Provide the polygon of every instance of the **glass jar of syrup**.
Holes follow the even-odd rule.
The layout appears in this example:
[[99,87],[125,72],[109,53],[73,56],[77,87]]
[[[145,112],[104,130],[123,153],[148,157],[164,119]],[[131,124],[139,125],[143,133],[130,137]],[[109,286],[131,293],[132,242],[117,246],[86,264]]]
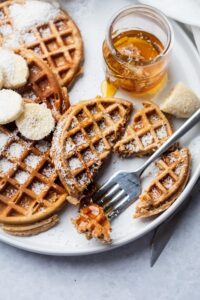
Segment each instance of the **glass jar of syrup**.
[[169,61],[173,43],[174,36],[172,28],[166,17],[158,10],[146,5],[133,5],[125,8],[118,12],[111,20],[107,30],[106,38],[103,44],[103,54],[106,66],[106,79],[117,87],[121,87],[138,95],[144,95],[150,92],[154,93],[166,82],[167,72],[167,68]]

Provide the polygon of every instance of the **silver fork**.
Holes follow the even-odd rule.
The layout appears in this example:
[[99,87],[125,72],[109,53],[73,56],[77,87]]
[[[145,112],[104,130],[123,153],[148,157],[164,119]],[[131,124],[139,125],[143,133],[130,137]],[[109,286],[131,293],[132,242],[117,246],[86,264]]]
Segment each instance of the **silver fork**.
[[102,206],[109,220],[112,220],[120,214],[127,208],[137,199],[141,192],[141,182],[140,178],[145,169],[153,162],[180,138],[186,133],[200,121],[200,109],[192,115],[163,145],[138,169],[132,172],[120,171],[116,172],[112,177],[97,190],[93,197],[94,202],[95,202]]

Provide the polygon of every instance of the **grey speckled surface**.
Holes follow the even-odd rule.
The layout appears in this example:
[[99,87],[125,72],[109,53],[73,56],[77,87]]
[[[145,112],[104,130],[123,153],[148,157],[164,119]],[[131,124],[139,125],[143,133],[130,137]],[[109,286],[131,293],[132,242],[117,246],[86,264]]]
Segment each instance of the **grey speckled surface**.
[[200,294],[199,280],[200,276],[200,242],[199,225],[200,205],[198,188],[196,188],[195,195],[190,205],[180,221],[174,234],[154,267],[150,268],[149,262],[150,254],[149,248],[150,234],[135,242],[124,247],[107,253],[85,257],[66,258],[56,257],[47,257],[26,252],[13,248],[4,244],[0,244],[0,299],[8,300],[12,299],[29,300],[41,299],[56,300],[64,299],[83,300],[93,299],[97,300],[104,299],[122,299],[143,300],[147,298],[150,300],[185,300],[189,299],[194,300],[199,300]]

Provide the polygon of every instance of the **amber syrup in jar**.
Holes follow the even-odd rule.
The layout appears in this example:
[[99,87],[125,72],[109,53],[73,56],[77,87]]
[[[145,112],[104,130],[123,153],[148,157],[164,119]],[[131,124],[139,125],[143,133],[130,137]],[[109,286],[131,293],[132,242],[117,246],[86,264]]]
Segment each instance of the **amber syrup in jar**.
[[162,87],[166,81],[166,71],[167,59],[159,59],[164,48],[163,44],[161,42],[156,36],[151,33],[140,30],[130,30],[119,33],[115,32],[112,38],[112,45],[115,50],[115,54],[112,53],[105,40],[103,44],[103,54],[106,65],[106,78],[111,85],[111,83],[116,87],[121,87],[138,95],[144,95],[150,92],[154,93]]

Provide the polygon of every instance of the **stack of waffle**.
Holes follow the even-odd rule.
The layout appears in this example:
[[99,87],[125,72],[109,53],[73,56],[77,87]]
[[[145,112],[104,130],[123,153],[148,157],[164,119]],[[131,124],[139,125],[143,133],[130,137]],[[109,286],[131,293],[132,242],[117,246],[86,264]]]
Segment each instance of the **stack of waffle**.
[[[39,1],[9,0],[0,3],[0,45],[11,49],[24,58],[29,70],[29,76],[25,85],[16,90],[22,97],[26,103],[44,103],[51,111],[57,125],[53,137],[50,135],[46,138],[38,142],[29,140],[22,136],[13,123],[0,126],[0,221],[5,231],[13,235],[26,236],[42,232],[57,224],[59,219],[55,213],[62,208],[67,201],[74,203],[80,203],[94,177],[113,150],[123,157],[129,157],[150,155],[163,143],[167,140],[172,133],[172,128],[168,120],[156,104],[149,101],[145,101],[142,108],[134,115],[132,124],[127,127],[132,109],[132,103],[122,99],[97,97],[70,107],[67,90],[81,71],[81,66],[83,59],[83,44],[80,32],[76,24],[66,12],[46,2]],[[168,208],[181,192],[188,180],[190,163],[188,149],[182,149],[163,156],[157,164],[159,168],[159,173],[149,187],[140,197],[135,216],[140,217],[145,217],[157,214]],[[95,237],[109,241],[110,226],[105,217],[102,209],[98,209],[96,203],[83,209],[80,216],[76,218],[75,223],[80,232],[85,232],[88,238]]]

